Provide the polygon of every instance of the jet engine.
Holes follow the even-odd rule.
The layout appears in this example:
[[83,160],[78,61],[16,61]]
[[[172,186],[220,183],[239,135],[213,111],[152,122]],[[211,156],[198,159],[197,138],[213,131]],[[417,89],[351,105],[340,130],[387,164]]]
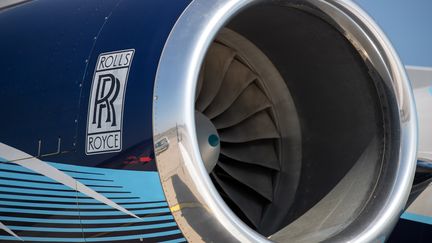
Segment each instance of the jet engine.
[[3,75],[0,84],[0,101],[3,116],[0,123],[0,241],[13,242],[266,242],[384,242],[402,213],[410,192],[416,167],[417,139],[416,113],[411,88],[404,69],[388,39],[370,17],[350,0],[117,0],[33,1],[9,0],[0,4],[0,67]]
[[159,65],[155,84],[154,119],[155,142],[162,137],[169,140],[170,147],[156,158],[165,194],[180,227],[190,241],[254,241],[299,242],[343,241],[360,242],[384,240],[397,220],[403,208],[412,183],[416,142],[415,113],[409,84],[397,56],[385,36],[367,15],[350,1],[195,1],[190,5],[178,20],[166,43]]

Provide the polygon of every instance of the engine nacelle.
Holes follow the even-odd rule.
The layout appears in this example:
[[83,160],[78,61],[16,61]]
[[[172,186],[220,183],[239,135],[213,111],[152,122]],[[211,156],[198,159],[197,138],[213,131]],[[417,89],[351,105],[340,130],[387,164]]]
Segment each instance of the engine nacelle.
[[0,43],[2,79],[0,87],[3,118],[0,122],[0,240],[10,241],[65,242],[167,241],[214,242],[372,242],[385,240],[404,209],[413,181],[417,148],[416,113],[410,85],[399,59],[388,40],[370,17],[351,1],[333,0],[257,0],[93,1],[18,1],[0,3]]
[[[158,167],[167,200],[175,208],[174,215],[189,240],[220,241],[264,241],[268,239],[280,242],[352,241],[357,242],[383,240],[397,220],[407,198],[413,176],[416,141],[416,116],[409,84],[405,72],[389,42],[370,18],[353,3],[344,1],[225,1],[203,2],[192,2],[179,19],[166,43],[156,76],[154,111],[154,138],[164,137],[170,139],[170,148],[157,156]],[[217,161],[208,157],[209,150],[200,142],[215,134],[220,140],[213,153],[220,154]],[[201,127],[211,123],[216,127],[203,133]],[[208,117],[206,123],[196,117]]]

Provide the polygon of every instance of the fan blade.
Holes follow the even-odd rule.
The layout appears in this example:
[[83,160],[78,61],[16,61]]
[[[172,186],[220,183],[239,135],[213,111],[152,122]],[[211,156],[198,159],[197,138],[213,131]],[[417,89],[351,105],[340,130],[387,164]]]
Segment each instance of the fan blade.
[[250,69],[242,63],[234,59],[229,67],[225,77],[222,83],[219,91],[211,104],[204,111],[205,115],[211,119],[215,117],[230,107],[231,105],[238,97],[248,86],[252,81],[256,79],[256,74],[252,73]]
[[260,202],[253,197],[253,193],[248,192],[248,188],[240,185],[240,187],[233,185],[231,181],[225,182],[227,180],[220,178],[216,173],[212,173],[214,178],[217,183],[227,195],[229,198],[243,213],[255,227],[258,227],[260,222],[262,213],[263,207]]
[[222,169],[236,180],[247,186],[258,194],[266,199],[271,202],[273,198],[273,193],[272,178],[271,171],[261,168],[257,166],[238,163],[235,163],[235,161],[225,162],[219,161],[218,164]]
[[200,94],[196,102],[196,110],[203,112],[206,108],[212,101],[217,94],[226,73],[236,53],[231,49],[218,43],[214,43],[209,49],[207,55],[208,58],[205,61],[205,67],[204,78]]
[[256,141],[244,143],[224,143],[221,147],[221,153],[226,156],[232,159],[239,161],[243,163],[253,164],[280,171],[279,161],[276,152],[275,145],[273,140],[260,140]]
[[263,139],[279,138],[278,132],[269,114],[265,111],[261,111],[252,116],[240,123],[234,126],[224,129],[218,131],[222,142],[240,143],[245,142]]
[[241,122],[250,116],[254,114],[267,108],[271,107],[271,103],[264,94],[258,87],[256,84],[250,84],[244,91],[225,112],[216,117],[212,121],[217,129],[221,129],[229,127]]

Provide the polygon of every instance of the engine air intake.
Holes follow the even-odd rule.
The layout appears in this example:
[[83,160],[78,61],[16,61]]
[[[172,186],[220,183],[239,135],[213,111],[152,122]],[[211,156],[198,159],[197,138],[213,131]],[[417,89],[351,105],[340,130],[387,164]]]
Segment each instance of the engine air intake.
[[[407,199],[415,167],[415,116],[409,83],[397,56],[382,32],[360,8],[350,1],[232,1],[194,1],[179,20],[166,44],[161,60],[156,81],[154,111],[154,125],[155,141],[163,137],[169,140],[170,147],[156,156],[164,190],[176,221],[189,241],[250,241],[303,242],[344,241],[363,242],[383,239],[393,227]],[[203,8],[213,14],[203,16],[196,13]]]

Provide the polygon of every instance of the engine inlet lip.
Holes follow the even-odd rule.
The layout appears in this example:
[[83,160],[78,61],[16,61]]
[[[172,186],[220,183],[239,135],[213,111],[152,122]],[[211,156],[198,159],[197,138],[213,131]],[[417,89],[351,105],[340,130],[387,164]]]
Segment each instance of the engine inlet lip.
[[[268,240],[255,232],[242,222],[227,206],[215,188],[210,179],[200,157],[195,128],[194,107],[195,88],[201,64],[208,48],[219,31],[231,18],[244,9],[265,1],[243,0],[220,0],[214,1],[196,0],[191,2],[176,23],[166,43],[160,59],[155,81],[153,111],[153,126],[154,142],[164,136],[168,137],[170,146],[164,151],[156,155],[156,161],[165,195],[174,217],[185,237],[190,241],[210,239],[216,241],[264,242]],[[392,90],[395,97],[394,102],[398,109],[398,123],[400,140],[398,159],[393,181],[385,188],[389,193],[386,201],[381,204],[374,215],[362,215],[368,218],[369,222],[359,221],[355,228],[349,226],[332,240],[339,241],[368,242],[386,237],[402,212],[407,199],[415,170],[415,162],[417,147],[417,120],[412,91],[404,69],[395,51],[381,30],[363,10],[351,1],[333,0],[305,0],[304,3],[314,7],[338,23],[338,27],[358,50],[364,59],[368,61],[380,75],[384,84]],[[272,2],[278,4],[298,4],[299,1],[280,0]],[[194,221],[200,222],[202,229],[193,226]],[[180,193],[190,195],[182,199]],[[180,181],[184,187],[177,186]]]

